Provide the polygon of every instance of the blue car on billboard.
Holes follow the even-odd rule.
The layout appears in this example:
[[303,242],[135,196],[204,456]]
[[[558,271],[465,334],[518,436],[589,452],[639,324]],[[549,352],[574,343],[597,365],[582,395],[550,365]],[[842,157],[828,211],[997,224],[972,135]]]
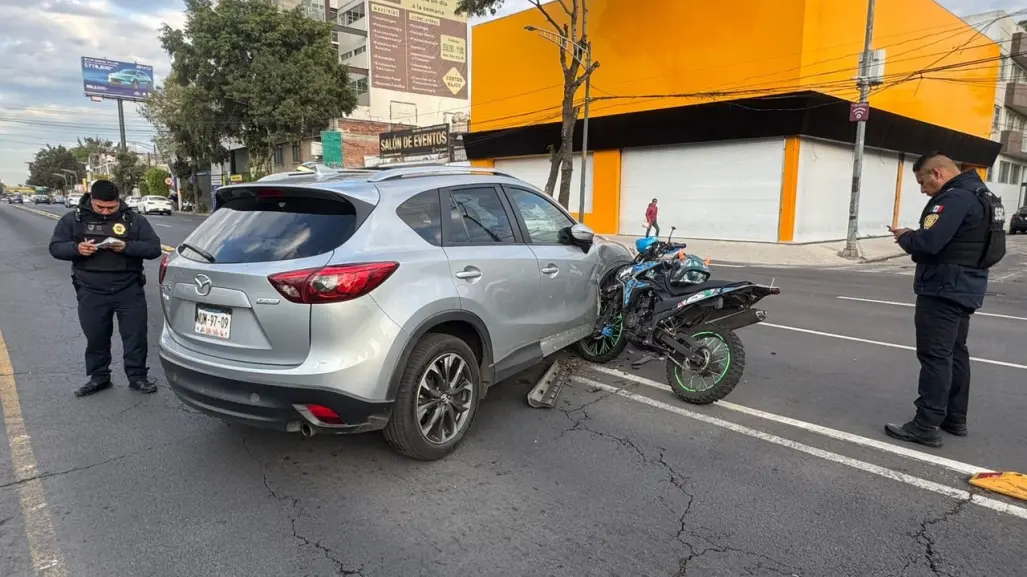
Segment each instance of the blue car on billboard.
[[87,96],[96,96],[119,99],[140,101],[148,98],[154,87],[153,67],[144,65],[96,58],[84,57],[81,60],[84,91]]

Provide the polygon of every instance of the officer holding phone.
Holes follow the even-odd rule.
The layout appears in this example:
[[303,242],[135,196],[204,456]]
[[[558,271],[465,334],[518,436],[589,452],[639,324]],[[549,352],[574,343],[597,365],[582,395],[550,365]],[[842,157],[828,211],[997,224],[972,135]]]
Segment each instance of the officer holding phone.
[[144,289],[145,281],[143,261],[159,258],[162,253],[160,240],[147,220],[134,212],[120,199],[117,186],[106,180],[96,180],[75,209],[61,217],[56,226],[48,247],[53,258],[72,262],[72,282],[77,295],[79,320],[87,341],[85,356],[86,371],[89,380],[75,391],[76,396],[86,396],[111,387],[111,341],[114,315],[117,315],[124,351],[124,366],[130,389],[144,393],[154,393],[157,389],[155,381],[148,376],[147,357],[147,306]]

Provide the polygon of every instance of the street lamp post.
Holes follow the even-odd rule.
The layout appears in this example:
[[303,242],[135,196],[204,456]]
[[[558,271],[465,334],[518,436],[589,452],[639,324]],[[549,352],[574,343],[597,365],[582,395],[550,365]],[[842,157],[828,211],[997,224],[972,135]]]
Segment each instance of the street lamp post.
[[[535,33],[542,38],[555,44],[562,50],[570,55],[579,65],[583,66],[586,74],[584,91],[583,116],[580,184],[578,216],[578,221],[583,223],[586,192],[588,141],[591,68],[592,62],[591,46],[586,41],[576,45],[573,50],[566,47],[570,39],[564,36],[551,33],[533,26],[525,26],[525,30]],[[580,59],[584,56],[584,62]]]

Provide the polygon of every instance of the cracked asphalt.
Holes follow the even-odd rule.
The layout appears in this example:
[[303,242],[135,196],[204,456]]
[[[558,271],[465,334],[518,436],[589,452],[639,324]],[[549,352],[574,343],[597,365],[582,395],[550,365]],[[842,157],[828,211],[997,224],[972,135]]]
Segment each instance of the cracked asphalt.
[[[129,392],[117,361],[114,389],[82,400],[70,393],[83,380],[81,337],[67,265],[50,259],[46,247],[54,221],[0,204],[0,320],[38,470],[30,480],[13,469],[10,438],[0,444],[0,576],[48,575],[35,570],[19,488],[40,482],[68,576],[426,576],[447,575],[516,576],[962,576],[1023,574],[1026,520],[663,410],[575,380],[565,388],[554,410],[530,409],[524,397],[545,366],[523,373],[494,389],[479,410],[472,430],[456,453],[440,462],[424,463],[398,458],[377,434],[307,439],[227,425],[184,407],[165,386],[154,348],[160,329],[155,263],[149,275],[151,370],[163,386],[155,396]],[[742,330],[748,360],[745,380],[727,401],[886,442],[881,426],[911,415],[917,365],[911,351],[766,327]],[[773,323],[905,345],[912,344],[912,309],[837,300],[840,295],[911,303],[909,278],[855,272],[723,268],[727,278],[776,279],[786,292],[766,305]],[[1027,469],[1023,416],[1027,408],[1023,369],[975,363],[970,438],[946,438],[946,446],[932,454],[991,468]],[[922,462],[718,406],[686,407],[668,392],[578,363],[581,374],[608,385],[959,490],[970,491],[964,475]],[[972,355],[1021,364],[1022,321],[976,317],[970,329]],[[1014,281],[994,288],[997,293],[984,310],[1025,317],[1027,289]],[[199,219],[172,216],[157,231],[168,245],[180,242]],[[635,370],[626,362],[613,365],[627,373],[662,382],[662,365],[653,363]],[[1018,252],[1007,266],[1023,266]]]

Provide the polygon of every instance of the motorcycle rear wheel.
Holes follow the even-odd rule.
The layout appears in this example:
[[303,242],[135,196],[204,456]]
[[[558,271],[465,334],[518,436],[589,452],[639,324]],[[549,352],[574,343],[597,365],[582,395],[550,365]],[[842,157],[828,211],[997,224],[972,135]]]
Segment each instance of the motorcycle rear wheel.
[[742,342],[734,331],[710,325],[701,325],[690,330],[690,336],[703,345],[706,361],[703,367],[696,367],[691,371],[683,369],[669,358],[666,362],[666,379],[675,395],[680,399],[691,404],[701,405],[710,404],[726,397],[739,383],[743,374],[745,365],[745,352]]

